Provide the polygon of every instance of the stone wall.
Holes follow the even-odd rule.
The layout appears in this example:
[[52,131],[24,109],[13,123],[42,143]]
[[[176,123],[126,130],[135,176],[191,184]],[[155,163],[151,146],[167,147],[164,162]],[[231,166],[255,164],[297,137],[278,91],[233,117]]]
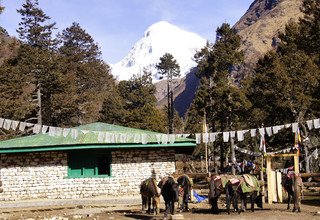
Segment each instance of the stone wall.
[[174,150],[162,149],[155,150],[134,150],[112,151],[111,177],[97,178],[68,178],[67,173],[67,153],[62,151],[50,152],[21,153],[19,154],[2,154],[0,161],[0,178],[3,184],[3,193],[0,193],[0,200],[18,200],[40,198],[57,199],[76,198],[80,198],[104,195],[117,195],[121,194],[132,195],[139,194],[139,186],[141,181],[153,175],[159,180],[164,176],[175,172]]

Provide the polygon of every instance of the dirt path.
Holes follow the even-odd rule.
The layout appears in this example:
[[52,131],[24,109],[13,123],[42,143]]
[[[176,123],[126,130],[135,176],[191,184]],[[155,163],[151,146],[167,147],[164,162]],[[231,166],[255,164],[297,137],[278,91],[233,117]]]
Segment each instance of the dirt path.
[[[37,219],[58,220],[81,219],[91,220],[98,219],[111,219],[130,220],[137,219],[152,220],[163,219],[164,208],[162,204],[161,209],[161,213],[157,216],[146,214],[141,211],[140,203],[114,204],[100,204],[102,203],[94,204],[94,203],[83,205],[64,205],[40,207],[41,206],[24,208],[0,208],[0,219],[16,219],[33,220]],[[285,220],[288,219],[299,220],[320,219],[320,200],[309,202],[305,201],[302,205],[302,213],[293,213],[286,209],[286,204],[265,204],[264,209],[256,209],[254,213],[248,211],[240,214],[232,213],[229,216],[225,211],[223,205],[219,204],[221,210],[221,214],[210,214],[210,205],[206,202],[190,204],[190,212],[178,213],[173,217],[176,219],[188,219],[192,220],[213,219],[266,219],[270,220],[277,219]]]

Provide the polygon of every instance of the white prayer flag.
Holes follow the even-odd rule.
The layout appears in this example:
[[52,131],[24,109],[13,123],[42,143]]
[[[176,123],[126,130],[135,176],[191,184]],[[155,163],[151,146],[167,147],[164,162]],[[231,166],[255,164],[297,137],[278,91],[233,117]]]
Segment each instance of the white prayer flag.
[[251,129],[250,131],[251,137],[255,137],[256,135],[256,129]]
[[237,132],[237,140],[239,141],[243,141],[244,139],[244,131],[242,130],[238,131]]
[[41,130],[42,134],[45,134],[47,132],[48,128],[48,126],[44,125],[43,125]]
[[9,130],[11,127],[12,120],[8,119],[5,119],[4,122],[3,128],[7,130]]
[[50,126],[49,129],[49,136],[55,136],[56,132],[56,127],[54,127]]
[[105,138],[105,132],[101,132],[101,130],[98,134],[98,142],[101,143],[102,143]]
[[272,128],[270,127],[266,127],[265,129],[269,137],[272,135]]
[[209,134],[207,133],[203,133],[202,136],[203,143],[208,143],[209,139]]
[[[71,129],[71,136],[73,139],[77,139],[78,135],[78,130],[76,129]],[[49,132],[50,134],[50,130],[49,128]]]
[[147,135],[146,134],[142,134],[141,137],[141,143],[143,144],[147,144]]
[[265,128],[258,128],[260,135],[260,136],[264,136],[265,134]]
[[62,133],[62,128],[58,127],[56,127],[55,134],[55,136],[59,136],[60,137]]
[[12,121],[11,128],[14,130],[16,130],[18,126],[19,122],[20,121]]
[[291,124],[285,124],[285,126],[284,124],[285,128],[289,128],[293,125]]
[[0,128],[2,128],[4,123],[4,120],[6,119],[0,118]]
[[22,131],[24,131],[26,126],[26,123],[24,122],[20,122],[19,126],[19,130]]
[[200,144],[201,142],[201,134],[200,133],[196,133],[195,137],[196,135],[196,144]]
[[37,124],[35,124],[33,128],[33,133],[38,134],[40,133],[41,129],[41,125]]
[[320,127],[320,119],[315,119],[313,120],[314,124],[314,128],[316,129],[319,129]]
[[307,122],[308,129],[311,130],[312,130],[313,126],[313,120],[309,120],[305,122]]
[[162,136],[162,144],[167,144],[168,142],[168,135],[164,134]]
[[297,132],[298,128],[298,123],[292,123],[292,132],[295,133]]
[[157,134],[155,135],[156,137],[157,143],[160,144],[161,140],[161,134]]
[[69,135],[70,129],[71,128],[64,128],[62,133],[63,137],[67,137],[68,133]]
[[172,144],[175,142],[175,135],[174,134],[170,134],[169,137],[169,143]]
[[223,132],[223,140],[224,142],[228,142],[229,140],[229,132]]

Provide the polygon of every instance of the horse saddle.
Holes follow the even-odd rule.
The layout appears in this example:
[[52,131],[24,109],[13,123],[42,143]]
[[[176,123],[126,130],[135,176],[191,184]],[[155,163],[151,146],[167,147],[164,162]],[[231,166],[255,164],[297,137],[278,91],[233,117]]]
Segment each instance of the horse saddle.
[[251,187],[255,187],[254,181],[253,180],[251,176],[246,174],[244,175],[243,176],[244,180],[247,184],[248,185]]
[[240,180],[236,178],[233,178],[229,180],[232,185],[237,184],[241,181]]

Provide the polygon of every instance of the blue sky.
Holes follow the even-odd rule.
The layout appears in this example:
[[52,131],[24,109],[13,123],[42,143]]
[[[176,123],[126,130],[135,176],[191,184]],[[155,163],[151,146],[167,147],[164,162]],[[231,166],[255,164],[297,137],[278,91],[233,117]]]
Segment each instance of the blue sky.
[[[153,24],[163,20],[189,31],[194,32],[206,39],[210,41],[214,41],[216,27],[217,28],[224,22],[234,25],[246,11],[254,0],[148,0],[45,0],[39,0],[40,7],[47,15],[51,17],[51,21],[57,23],[58,31],[61,31],[72,24],[72,22],[76,22],[90,34],[99,45],[101,49],[103,58],[107,62],[112,64],[121,60],[129,51],[134,44],[141,39],[146,29]],[[4,27],[10,35],[17,36],[16,30],[22,17],[15,10],[20,9],[25,0],[0,0],[1,4],[7,9],[0,15],[0,26]]]

